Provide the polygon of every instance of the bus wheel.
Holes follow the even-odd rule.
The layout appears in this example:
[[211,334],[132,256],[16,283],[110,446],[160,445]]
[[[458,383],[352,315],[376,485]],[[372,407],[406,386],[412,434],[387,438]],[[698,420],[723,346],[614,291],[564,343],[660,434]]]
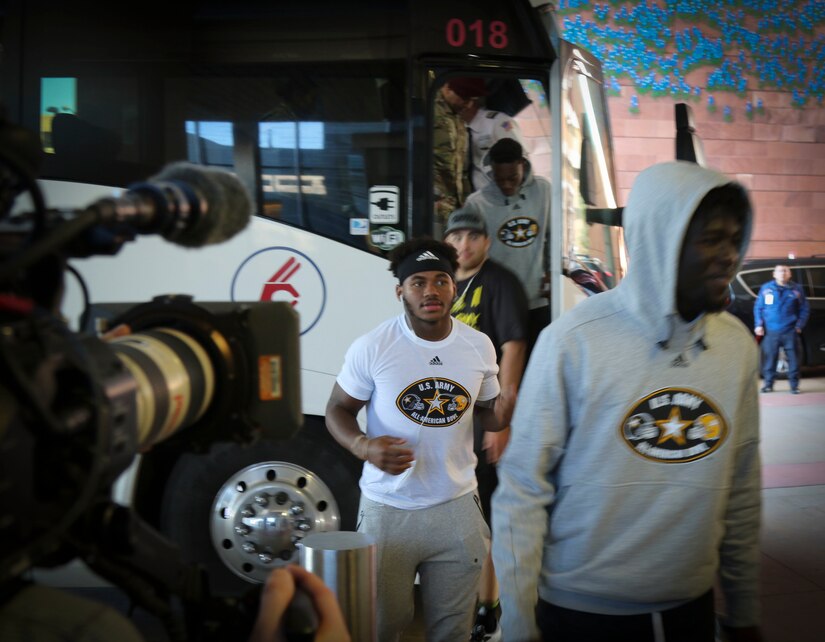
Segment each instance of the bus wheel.
[[359,497],[358,480],[361,464],[332,441],[312,438],[305,429],[295,437],[284,442],[264,441],[248,446],[225,443],[217,444],[205,455],[185,454],[175,465],[165,489],[161,512],[161,531],[180,546],[185,561],[201,563],[206,569],[212,594],[222,596],[240,596],[250,588],[250,583],[262,583],[272,568],[298,560],[296,545],[308,533],[335,530],[354,530]]

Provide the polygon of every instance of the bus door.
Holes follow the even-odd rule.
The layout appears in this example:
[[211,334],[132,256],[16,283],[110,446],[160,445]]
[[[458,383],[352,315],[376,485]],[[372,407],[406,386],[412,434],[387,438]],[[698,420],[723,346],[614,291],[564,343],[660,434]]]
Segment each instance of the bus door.
[[[450,211],[461,207],[471,193],[481,190],[491,182],[488,149],[501,138],[513,138],[521,144],[533,174],[551,181],[552,143],[549,91],[546,72],[541,69],[471,69],[460,70],[431,67],[427,70],[430,123],[429,154],[433,188],[428,209],[432,216],[431,228],[427,232],[440,239]],[[465,131],[461,133],[467,150],[460,158],[451,158],[457,152],[451,148],[439,120],[455,116]],[[470,101],[452,92],[451,85],[473,88],[481,94]],[[474,161],[481,171],[472,172]]]
[[[481,91],[482,123],[474,119],[468,130],[482,135],[481,148],[488,148],[500,138],[509,137],[521,142],[532,175],[551,184],[550,224],[544,270],[548,277],[553,320],[581,299],[615,286],[624,272],[624,249],[615,192],[614,168],[607,110],[601,85],[601,71],[598,62],[586,52],[561,41],[561,55],[549,71],[545,68],[484,71],[465,71],[430,68],[430,152],[433,186],[429,211],[433,215],[429,233],[440,239],[449,213],[462,205],[470,194],[485,187],[491,180],[467,182],[471,158],[452,159],[438,122],[450,100],[458,107],[457,114],[467,121],[475,110],[462,109],[461,97],[445,91],[445,87],[473,88]],[[449,181],[439,174],[450,161],[463,176]],[[506,243],[510,229],[488,230]],[[517,234],[527,235],[530,242],[529,232],[518,228]],[[473,140],[465,140],[469,150],[473,147]],[[484,162],[484,170],[490,173],[489,162]]]

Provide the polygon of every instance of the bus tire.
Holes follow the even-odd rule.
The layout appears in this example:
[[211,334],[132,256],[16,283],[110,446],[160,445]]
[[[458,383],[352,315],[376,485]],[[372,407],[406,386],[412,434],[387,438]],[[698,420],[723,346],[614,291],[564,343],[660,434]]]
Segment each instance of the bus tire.
[[291,439],[283,441],[264,440],[248,446],[234,443],[218,442],[205,454],[186,453],[176,461],[164,490],[160,514],[161,532],[180,547],[183,561],[200,564],[205,567],[212,595],[240,597],[255,584],[263,581],[271,568],[299,560],[294,544],[311,531],[354,530],[360,494],[358,483],[362,463],[330,438],[320,419],[307,419],[304,428]]

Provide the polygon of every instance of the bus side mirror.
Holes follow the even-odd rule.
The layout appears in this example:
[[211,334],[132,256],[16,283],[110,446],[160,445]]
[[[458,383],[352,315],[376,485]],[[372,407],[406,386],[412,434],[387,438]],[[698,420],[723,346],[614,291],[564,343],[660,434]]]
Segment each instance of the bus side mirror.
[[588,224],[598,223],[599,224],[618,227],[622,226],[623,207],[611,208],[599,208],[587,207],[586,212],[585,219]]
[[691,107],[685,103],[676,103],[675,108],[676,132],[676,160],[681,160],[693,162],[702,166],[706,165],[703,147],[701,139],[695,134],[694,121]]

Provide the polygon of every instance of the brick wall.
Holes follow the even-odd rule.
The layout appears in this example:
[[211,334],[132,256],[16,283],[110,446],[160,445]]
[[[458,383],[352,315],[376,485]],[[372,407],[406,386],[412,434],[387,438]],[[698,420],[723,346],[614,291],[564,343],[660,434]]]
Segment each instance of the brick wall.
[[[770,17],[745,0],[721,3],[704,0],[681,5],[663,1],[592,3],[587,0],[557,0],[568,28],[563,36],[589,49],[605,62],[609,88],[621,94],[609,98],[621,203],[625,202],[636,173],[654,163],[675,158],[674,104],[686,98],[656,97],[636,86],[630,75],[635,72],[661,80],[679,75],[700,94],[687,101],[692,107],[697,135],[703,140],[707,164],[739,180],[750,189],[755,208],[755,225],[749,257],[806,256],[825,253],[825,101],[815,98],[823,79],[825,25],[820,11],[804,0],[789,0],[779,3]],[[683,63],[691,51],[676,52],[678,35],[698,28],[710,41],[724,45],[724,61],[739,68],[747,82],[744,92],[708,88],[711,75],[719,71],[715,65],[701,64],[677,73],[657,64],[664,59]],[[768,61],[785,70],[765,83],[757,70]],[[723,22],[729,36],[741,26],[747,35],[759,39],[756,45],[723,36]],[[623,36],[642,25],[646,28],[647,39],[638,37],[631,42],[641,46],[631,50]],[[697,7],[702,9],[691,22],[679,13]],[[787,49],[777,49],[776,43],[783,39]],[[711,95],[717,109],[707,109]],[[796,106],[792,89],[798,92]]]
[[[807,256],[825,253],[825,106],[813,106],[800,109],[791,106],[789,93],[754,91],[753,102],[762,97],[764,110],[749,120],[742,116],[732,122],[725,122],[721,105],[712,114],[701,103],[692,103],[696,133],[702,140],[708,165],[734,177],[750,189],[755,209],[755,224],[749,257]],[[625,203],[631,185],[639,171],[654,163],[673,159],[675,152],[674,100],[638,96],[639,113],[630,112],[630,97],[634,92],[632,87],[622,87],[622,96],[609,98],[620,201]]]

